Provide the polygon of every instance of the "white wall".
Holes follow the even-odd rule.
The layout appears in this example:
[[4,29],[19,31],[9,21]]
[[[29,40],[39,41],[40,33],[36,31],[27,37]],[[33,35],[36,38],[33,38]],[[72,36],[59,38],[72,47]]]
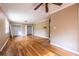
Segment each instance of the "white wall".
[[[9,23],[7,19],[3,13],[0,9],[0,52],[1,50],[1,49],[9,37],[8,26],[6,27],[6,20],[7,20],[7,23]],[[6,29],[6,28],[7,28],[7,32]],[[7,24],[7,25],[8,25],[9,24]]]
[[[49,24],[48,19],[47,21],[41,22],[34,25],[34,35],[37,36],[45,38],[48,38],[49,36],[49,29],[47,28],[49,28],[48,25],[49,25],[48,22]],[[45,30],[44,26],[48,27],[46,28]]]
[[78,31],[77,32],[78,28],[78,10],[77,5],[72,5],[74,6],[71,6],[62,10],[51,15],[51,27],[50,25],[51,29],[51,36],[50,41],[51,39],[51,44],[54,44],[55,45],[63,48],[69,50],[76,52],[78,52],[79,51],[78,46],[78,42],[79,44],[78,39],[78,35],[77,37]]

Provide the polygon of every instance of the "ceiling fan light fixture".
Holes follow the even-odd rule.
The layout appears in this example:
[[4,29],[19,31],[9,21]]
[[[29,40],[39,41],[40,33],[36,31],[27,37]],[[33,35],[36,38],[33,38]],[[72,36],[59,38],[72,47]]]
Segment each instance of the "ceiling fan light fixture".
[[[49,10],[48,5],[48,3],[41,3],[37,5],[34,9],[35,10],[37,10],[41,5],[45,4],[45,8],[46,14]],[[60,6],[64,3],[51,3],[56,5],[59,6]]]

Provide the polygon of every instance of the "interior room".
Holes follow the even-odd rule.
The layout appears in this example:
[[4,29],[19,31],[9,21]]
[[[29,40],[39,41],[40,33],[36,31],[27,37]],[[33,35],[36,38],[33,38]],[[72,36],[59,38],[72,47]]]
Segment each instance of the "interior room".
[[0,56],[79,56],[79,35],[78,37],[79,33],[79,4],[77,3],[0,3]]

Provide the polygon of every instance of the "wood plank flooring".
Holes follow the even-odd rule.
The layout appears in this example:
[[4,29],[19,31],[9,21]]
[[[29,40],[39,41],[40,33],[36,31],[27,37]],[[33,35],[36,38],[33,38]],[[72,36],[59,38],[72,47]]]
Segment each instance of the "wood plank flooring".
[[17,37],[13,39],[11,39],[9,43],[8,42],[7,47],[4,52],[3,55],[8,56],[57,56],[59,55],[55,53],[54,54],[53,49],[49,43],[47,39],[42,38],[33,36],[29,36],[27,37]]

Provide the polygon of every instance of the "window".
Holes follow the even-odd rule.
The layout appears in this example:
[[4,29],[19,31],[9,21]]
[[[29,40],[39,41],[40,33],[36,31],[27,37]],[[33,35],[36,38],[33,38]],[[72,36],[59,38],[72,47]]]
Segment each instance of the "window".
[[9,33],[9,23],[7,19],[5,19],[5,33]]

